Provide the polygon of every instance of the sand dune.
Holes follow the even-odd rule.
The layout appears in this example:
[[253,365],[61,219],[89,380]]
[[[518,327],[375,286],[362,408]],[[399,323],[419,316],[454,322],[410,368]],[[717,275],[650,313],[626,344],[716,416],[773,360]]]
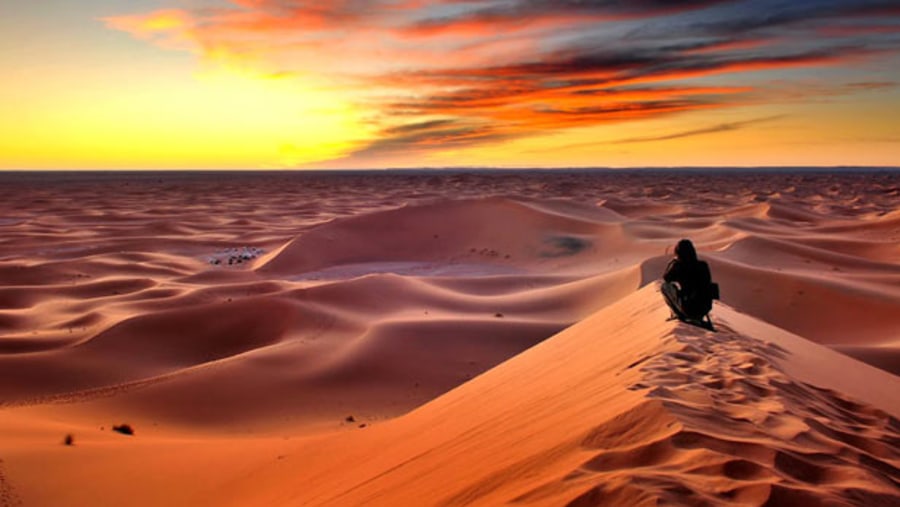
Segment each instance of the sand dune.
[[[97,432],[84,446],[82,460],[67,458],[52,465],[63,479],[56,487],[66,490],[80,503],[121,498],[135,504],[159,502],[186,504],[199,496],[216,505],[286,504],[295,505],[497,505],[509,502],[542,505],[644,505],[660,501],[682,504],[734,505],[889,505],[900,501],[900,434],[898,378],[721,306],[717,310],[721,331],[714,334],[665,320],[668,313],[652,284],[403,417],[366,428],[349,430],[298,441],[247,437],[195,437],[186,442],[150,433],[138,443],[118,442]],[[69,450],[44,446],[44,450],[12,455],[18,492],[39,500],[63,493],[27,482],[29,467]],[[189,476],[150,474],[149,470],[190,470]],[[86,476],[101,489],[75,491]],[[853,378],[823,374],[822,371],[854,371]],[[205,464],[228,458],[213,471]],[[38,436],[51,430],[30,428]],[[168,494],[155,491],[166,483]],[[116,445],[128,453],[113,454]],[[109,460],[122,465],[110,470]]]
[[[367,441],[399,442],[380,454],[364,448],[300,489],[287,486],[297,504],[346,505],[398,505],[424,498],[434,505],[494,505],[512,503],[547,505],[635,505],[655,502],[758,505],[889,504],[900,500],[897,488],[900,427],[896,394],[899,379],[782,332],[767,332],[765,341],[746,333],[772,330],[725,307],[718,308],[723,330],[715,334],[664,321],[667,313],[652,285],[596,314],[465,385],[402,418],[374,429]],[[803,372],[812,364],[817,369],[852,368],[857,374],[851,383],[832,378],[825,384],[811,384],[823,379]],[[889,413],[868,403],[891,404]],[[849,396],[846,392],[864,395],[868,402]]]
[[[553,212],[508,199],[489,198],[476,200],[448,201],[363,215],[318,227],[292,241],[257,269],[262,273],[288,274],[307,273],[338,265],[400,261],[433,262],[463,264],[482,264],[489,275],[492,265],[510,266],[554,271],[560,269],[561,261],[570,261],[582,253],[598,256],[609,256],[622,242],[620,229],[613,224],[589,220],[585,217]],[[588,208],[600,219],[609,216],[601,210]],[[592,239],[599,236],[605,240],[596,244]]]
[[[0,505],[192,504],[449,505],[516,503],[544,505],[642,505],[657,502],[717,505],[888,505],[898,502],[900,329],[900,228],[896,174],[702,174],[660,173],[460,174],[432,175],[157,175],[72,177],[49,182],[7,175],[0,186],[0,281]],[[692,237],[722,288],[722,302],[713,313],[720,332],[711,334],[670,322],[654,285],[679,238]],[[109,430],[123,421],[138,429],[130,439]],[[75,447],[60,445],[67,432],[75,435]]]

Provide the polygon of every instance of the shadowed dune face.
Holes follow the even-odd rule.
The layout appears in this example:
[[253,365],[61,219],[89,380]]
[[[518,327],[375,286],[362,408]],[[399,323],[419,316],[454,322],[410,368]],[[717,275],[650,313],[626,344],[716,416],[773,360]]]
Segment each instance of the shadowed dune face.
[[128,412],[190,426],[278,425],[339,420],[349,410],[375,419],[400,414],[469,379],[659,277],[678,238],[692,237],[720,285],[723,301],[734,308],[895,373],[900,372],[900,192],[898,173],[833,174],[549,173],[480,174],[272,174],[0,175],[0,387],[2,403],[20,405],[48,401],[84,401],[101,413]]

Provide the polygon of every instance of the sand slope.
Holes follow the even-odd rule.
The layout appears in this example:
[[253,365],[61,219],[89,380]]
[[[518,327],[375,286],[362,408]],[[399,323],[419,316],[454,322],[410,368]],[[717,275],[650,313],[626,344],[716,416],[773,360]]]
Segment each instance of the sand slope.
[[[376,429],[358,449],[341,442],[342,458],[331,467],[320,463],[310,466],[310,480],[289,488],[293,504],[350,505],[494,505],[512,503],[547,505],[602,505],[686,503],[766,505],[885,504],[900,501],[900,421],[899,379],[783,333],[756,337],[745,333],[770,329],[722,307],[723,331],[715,334],[665,321],[667,313],[651,285],[403,418]],[[834,378],[812,385],[803,370],[814,363],[817,370],[856,372],[850,382]],[[287,457],[304,470],[301,457]],[[869,401],[847,395],[849,390]]]
[[[900,500],[900,379],[721,306],[717,310],[722,330],[716,334],[666,320],[668,313],[652,284],[407,415],[388,422],[297,441],[256,438],[178,440],[151,434],[131,441],[95,437],[74,449],[45,446],[7,454],[8,481],[27,502],[62,496],[80,504],[128,498],[129,505],[188,504],[195,498],[216,505],[495,505],[509,503],[532,505],[653,505],[660,503],[717,505],[890,505]],[[61,482],[48,488],[29,468],[43,466],[49,459]],[[78,481],[89,479],[96,490],[78,490]],[[822,375],[822,371],[853,371],[853,376]]]

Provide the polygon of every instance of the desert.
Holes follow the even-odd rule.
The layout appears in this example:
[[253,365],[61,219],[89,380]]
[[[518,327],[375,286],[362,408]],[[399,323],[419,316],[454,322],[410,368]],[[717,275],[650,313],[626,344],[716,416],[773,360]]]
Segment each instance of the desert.
[[[704,169],[644,170],[482,170],[187,172],[4,172],[0,182],[0,505],[674,505],[899,505],[900,491],[900,172],[892,169]],[[691,238],[722,291],[711,313],[715,333],[671,319],[659,291],[660,277],[681,238]]]

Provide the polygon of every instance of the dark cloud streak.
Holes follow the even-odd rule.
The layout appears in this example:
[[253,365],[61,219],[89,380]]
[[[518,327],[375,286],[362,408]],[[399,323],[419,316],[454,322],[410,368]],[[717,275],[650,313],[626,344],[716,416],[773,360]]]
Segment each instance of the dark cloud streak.
[[723,123],[708,127],[678,132],[664,135],[628,138],[615,141],[608,144],[623,144],[640,143],[661,141],[685,138],[738,130],[747,126],[777,120],[785,117],[785,115],[776,115],[772,116],[742,121]]
[[726,3],[730,0],[685,0],[681,1],[661,0],[635,0],[631,1],[613,0],[522,0],[510,1],[497,1],[477,2],[486,5],[454,16],[430,17],[408,26],[403,30],[413,34],[436,35],[449,33],[461,29],[468,32],[495,30],[501,27],[527,27],[541,20],[554,20],[570,24],[593,23],[603,20],[615,20],[648,18],[701,9],[714,5]]

